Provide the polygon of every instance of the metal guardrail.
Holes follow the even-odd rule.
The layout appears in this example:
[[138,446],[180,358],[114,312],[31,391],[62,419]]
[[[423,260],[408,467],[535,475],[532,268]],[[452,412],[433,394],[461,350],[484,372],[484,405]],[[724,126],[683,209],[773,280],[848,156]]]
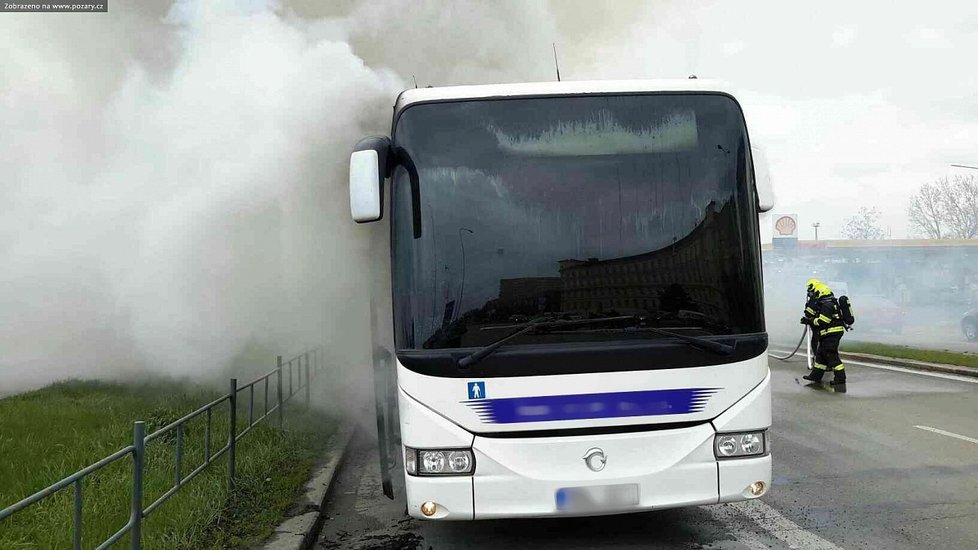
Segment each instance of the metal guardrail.
[[[229,493],[233,490],[235,483],[235,459],[236,443],[270,414],[276,413],[277,425],[281,428],[284,423],[284,404],[304,389],[305,406],[310,405],[310,381],[324,369],[323,348],[316,348],[298,355],[287,361],[278,355],[275,369],[242,386],[238,386],[236,378],[230,379],[229,392],[146,436],[144,421],[134,421],[132,444],[0,511],[0,522],[69,486],[73,486],[74,493],[73,514],[73,549],[81,550],[83,540],[82,510],[83,506],[83,481],[85,477],[129,456],[133,458],[130,520],[119,530],[97,546],[98,550],[109,548],[129,532],[132,549],[140,549],[142,544],[142,521],[200,473],[223,455],[227,455],[227,481]],[[147,507],[143,508],[144,458],[147,445],[170,432],[174,433],[175,461],[175,484]],[[204,438],[204,461],[183,476],[183,438],[185,424],[201,415],[206,415]],[[222,447],[211,454],[212,409],[228,401],[228,439]],[[239,394],[248,391],[248,423],[242,431],[237,431]],[[255,419],[255,388],[260,386],[263,392],[261,415]],[[276,377],[274,404],[269,408],[269,380]],[[287,387],[283,379],[284,375],[288,377]]]

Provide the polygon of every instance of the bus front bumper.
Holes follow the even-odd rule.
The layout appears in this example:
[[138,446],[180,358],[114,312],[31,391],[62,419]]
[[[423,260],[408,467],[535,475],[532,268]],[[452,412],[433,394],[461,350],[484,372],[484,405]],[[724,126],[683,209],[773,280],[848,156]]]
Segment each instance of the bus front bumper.
[[[476,467],[474,475],[465,477],[425,477],[407,476],[408,513],[417,518],[451,520],[527,517],[606,515],[744,500],[764,495],[771,483],[771,458],[769,454],[760,457],[716,460],[712,446],[716,432],[710,422],[692,427],[631,433],[561,437],[521,438],[489,438],[476,436],[473,443]],[[756,495],[751,491],[751,484],[763,482],[763,491]],[[430,513],[434,504],[434,513],[429,516],[421,512],[426,502]]]

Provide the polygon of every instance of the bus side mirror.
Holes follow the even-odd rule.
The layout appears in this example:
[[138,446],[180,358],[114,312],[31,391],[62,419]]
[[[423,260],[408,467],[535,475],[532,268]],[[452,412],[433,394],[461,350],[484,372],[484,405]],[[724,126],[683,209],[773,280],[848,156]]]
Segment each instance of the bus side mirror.
[[382,136],[365,138],[357,143],[351,156],[349,177],[351,214],[354,221],[358,223],[367,223],[381,220],[383,207],[383,184],[387,174],[388,159],[390,147],[390,139]]
[[775,204],[773,185],[768,166],[766,155],[762,149],[752,146],[751,148],[754,173],[754,179],[758,202],[758,210],[761,212],[766,212],[773,209]]

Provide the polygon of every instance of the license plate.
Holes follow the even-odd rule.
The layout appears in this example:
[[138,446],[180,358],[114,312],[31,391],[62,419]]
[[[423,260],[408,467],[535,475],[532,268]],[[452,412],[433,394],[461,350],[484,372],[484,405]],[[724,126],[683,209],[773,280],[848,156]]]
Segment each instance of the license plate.
[[557,511],[582,513],[587,512],[619,510],[626,507],[638,505],[639,501],[639,484],[612,485],[575,487],[557,489],[555,496]]

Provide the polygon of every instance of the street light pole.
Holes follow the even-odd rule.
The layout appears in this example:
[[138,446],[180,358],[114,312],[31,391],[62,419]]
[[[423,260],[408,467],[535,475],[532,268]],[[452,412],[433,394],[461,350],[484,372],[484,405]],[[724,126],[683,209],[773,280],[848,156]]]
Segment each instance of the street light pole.
[[462,299],[464,295],[465,264],[464,240],[462,236],[462,232],[465,231],[471,234],[475,234],[471,229],[460,227],[458,230],[461,252],[461,278],[459,296],[457,304],[456,303],[455,319],[457,319],[462,306]]
[[820,226],[820,222],[816,222],[812,224],[813,229],[814,227],[815,235],[815,242],[818,242],[818,229]]

